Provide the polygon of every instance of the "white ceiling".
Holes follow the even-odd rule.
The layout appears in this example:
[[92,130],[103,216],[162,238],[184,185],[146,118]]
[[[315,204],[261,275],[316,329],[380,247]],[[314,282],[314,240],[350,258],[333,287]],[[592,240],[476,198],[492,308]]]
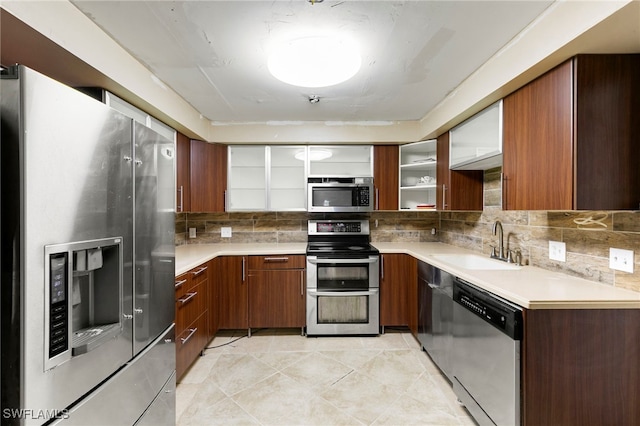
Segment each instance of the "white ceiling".
[[[313,4],[305,0],[267,1],[121,1],[71,0],[76,6],[154,73],[162,82],[176,91],[206,118],[214,122],[248,123],[282,121],[400,121],[421,119],[463,81],[547,8],[553,1],[482,1],[348,1],[328,0]],[[266,71],[267,53],[271,41],[293,32],[334,29],[350,34],[361,47],[363,67],[350,81],[331,87],[312,89],[294,87],[276,80]],[[309,95],[318,95],[322,100],[315,105],[308,102]]]

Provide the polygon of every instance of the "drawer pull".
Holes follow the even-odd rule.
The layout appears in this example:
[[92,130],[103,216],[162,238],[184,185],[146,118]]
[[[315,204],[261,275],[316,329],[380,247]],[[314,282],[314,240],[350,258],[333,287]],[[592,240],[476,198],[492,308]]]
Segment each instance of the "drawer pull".
[[196,271],[192,272],[192,273],[194,277],[198,275],[207,270],[207,267],[205,266]]
[[287,257],[265,257],[264,260],[266,262],[288,262],[289,258]]
[[185,280],[182,280],[175,283],[175,289],[177,290],[181,288],[183,284],[187,282],[186,278]]
[[180,302],[182,306],[183,305],[187,303],[197,295],[197,292],[192,292],[194,293],[188,293],[187,296],[182,298],[178,299],[178,302]]
[[197,328],[193,328],[188,330],[190,331],[189,335],[183,338],[181,338],[181,341],[183,345],[186,344],[189,339],[197,332]]

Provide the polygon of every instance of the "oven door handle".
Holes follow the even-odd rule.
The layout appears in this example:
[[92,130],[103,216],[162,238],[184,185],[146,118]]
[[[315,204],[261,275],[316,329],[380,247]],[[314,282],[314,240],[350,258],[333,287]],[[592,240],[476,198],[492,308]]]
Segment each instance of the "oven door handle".
[[319,291],[311,289],[307,289],[307,294],[313,297],[324,296],[334,297],[355,296],[368,296],[375,295],[379,293],[379,289],[373,289],[366,291],[340,291],[336,292],[326,291]]
[[372,256],[368,258],[344,259],[320,259],[313,257],[308,256],[307,261],[312,264],[346,264],[363,263],[361,264],[370,263],[375,263],[379,261],[379,258],[376,256]]

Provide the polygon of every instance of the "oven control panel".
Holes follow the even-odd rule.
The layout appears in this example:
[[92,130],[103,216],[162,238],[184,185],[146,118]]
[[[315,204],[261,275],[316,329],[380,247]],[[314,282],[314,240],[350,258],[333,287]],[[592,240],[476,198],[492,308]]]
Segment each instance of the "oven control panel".
[[339,222],[335,223],[329,222],[317,222],[317,232],[329,232],[334,233],[343,232],[354,232],[361,233],[361,223]]
[[331,235],[338,234],[342,235],[346,234],[357,235],[369,235],[369,222],[366,220],[310,220],[308,223],[308,235]]

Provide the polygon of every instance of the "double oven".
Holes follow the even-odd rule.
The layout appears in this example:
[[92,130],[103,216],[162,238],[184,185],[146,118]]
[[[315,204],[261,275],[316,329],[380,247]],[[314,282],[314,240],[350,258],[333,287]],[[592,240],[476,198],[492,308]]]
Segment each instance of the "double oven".
[[307,335],[379,335],[379,251],[369,243],[369,220],[308,220],[307,270]]

